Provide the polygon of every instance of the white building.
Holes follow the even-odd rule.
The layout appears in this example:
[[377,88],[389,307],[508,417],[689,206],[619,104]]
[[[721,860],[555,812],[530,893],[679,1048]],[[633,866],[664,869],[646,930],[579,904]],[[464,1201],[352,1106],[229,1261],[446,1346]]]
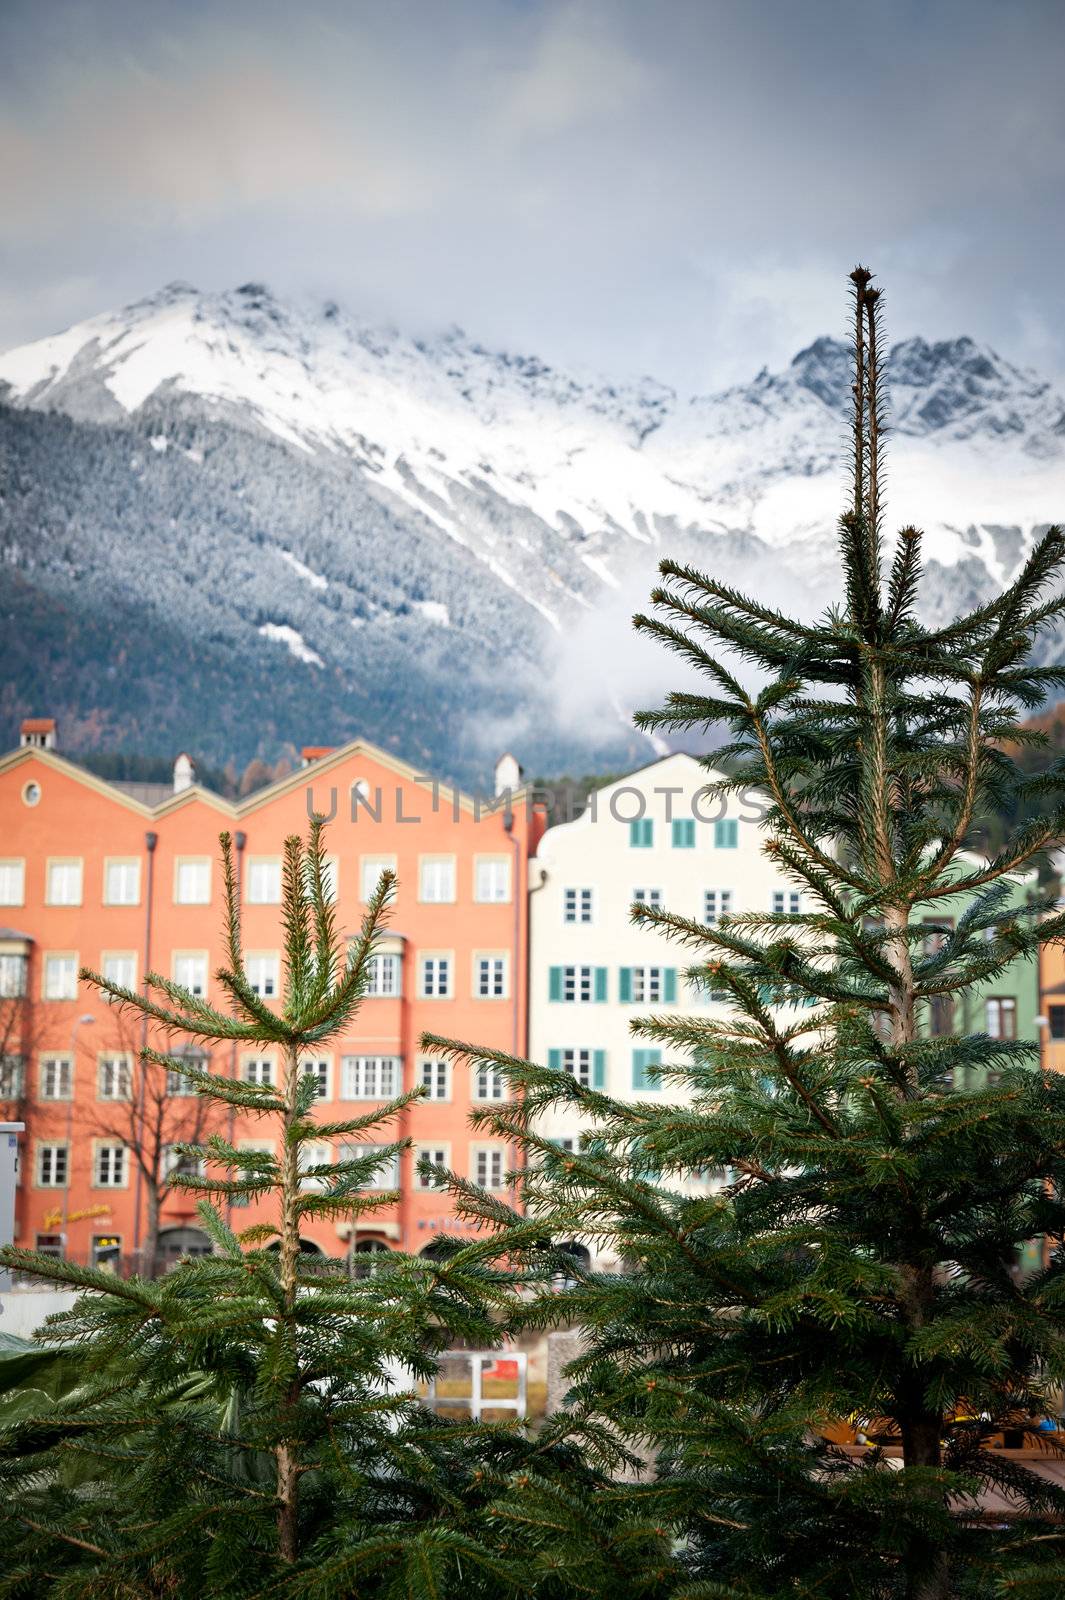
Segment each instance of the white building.
[[[697,951],[630,921],[631,904],[640,900],[707,923],[727,912],[799,910],[798,892],[763,854],[762,795],[710,797],[705,788],[720,776],[689,756],[677,753],[595,792],[586,811],[576,820],[547,829],[530,869],[530,1056],[616,1098],[637,1101],[684,1098],[681,1085],[650,1081],[646,1069],[663,1058],[662,1050],[632,1036],[629,1023],[643,1012],[681,1011],[725,1015],[725,1004],[684,981],[683,972],[701,959]],[[543,1133],[570,1148],[580,1133],[579,1115],[564,1106],[544,1115]]]

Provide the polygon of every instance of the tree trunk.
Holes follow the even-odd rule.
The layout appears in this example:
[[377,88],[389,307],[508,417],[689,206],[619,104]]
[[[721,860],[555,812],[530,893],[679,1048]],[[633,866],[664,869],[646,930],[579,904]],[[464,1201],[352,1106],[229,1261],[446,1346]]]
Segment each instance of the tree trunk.
[[[281,1206],[280,1268],[284,1305],[280,1337],[294,1347],[296,1340],[295,1312],[299,1250],[299,1220],[297,1205],[300,1192],[298,1146],[287,1137],[296,1119],[296,1102],[299,1080],[298,1052],[291,1046],[287,1051],[285,1063],[283,1143],[281,1158]],[[295,1447],[291,1438],[283,1438],[276,1448],[278,1513],[277,1518],[279,1553],[283,1562],[295,1562],[298,1553],[298,1471]],[[298,1383],[289,1394],[286,1407],[295,1405],[299,1394]],[[296,1350],[290,1350],[291,1364],[295,1368]]]
[[151,1278],[156,1278],[159,1269],[158,1256],[160,1225],[160,1197],[157,1183],[149,1179],[146,1185],[147,1195],[147,1221],[141,1260],[138,1266],[142,1275]]

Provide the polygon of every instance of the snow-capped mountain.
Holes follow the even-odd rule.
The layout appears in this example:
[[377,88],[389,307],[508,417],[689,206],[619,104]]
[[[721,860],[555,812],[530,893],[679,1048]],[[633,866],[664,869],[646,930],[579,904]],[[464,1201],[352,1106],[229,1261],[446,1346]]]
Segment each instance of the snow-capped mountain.
[[[833,588],[833,529],[842,498],[851,355],[845,342],[821,337],[785,369],[713,395],[682,396],[647,377],[624,385],[559,370],[534,357],[489,351],[457,329],[430,340],[365,326],[333,305],[284,304],[257,283],[215,296],[176,283],[147,299],[0,356],[0,397],[21,417],[23,450],[32,412],[69,418],[71,445],[94,465],[77,498],[51,508],[46,532],[29,527],[17,498],[5,507],[8,574],[40,590],[46,574],[78,606],[78,586],[209,642],[223,635],[298,687],[320,675],[336,681],[326,705],[355,693],[366,663],[397,676],[381,705],[363,703],[360,723],[396,719],[402,744],[414,693],[432,692],[433,672],[459,673],[453,704],[470,725],[445,737],[454,769],[485,761],[491,736],[524,738],[531,759],[614,759],[631,748],[625,675],[612,669],[631,655],[627,633],[604,634],[605,620],[640,597],[658,554],[668,549],[759,588],[780,583],[814,606]],[[963,337],[933,344],[913,338],[892,349],[891,521],[914,521],[928,529],[928,607],[945,611],[1009,576],[1040,526],[1065,514],[1065,400],[1046,382]],[[46,462],[26,467],[45,499],[54,497],[57,473]]]

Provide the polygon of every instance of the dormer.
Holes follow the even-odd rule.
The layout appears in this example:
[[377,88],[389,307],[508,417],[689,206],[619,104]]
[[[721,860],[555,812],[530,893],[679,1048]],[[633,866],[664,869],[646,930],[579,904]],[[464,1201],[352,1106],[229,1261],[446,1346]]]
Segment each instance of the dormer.
[[56,748],[56,721],[51,718],[27,718],[22,721],[20,728],[20,747],[51,749]]

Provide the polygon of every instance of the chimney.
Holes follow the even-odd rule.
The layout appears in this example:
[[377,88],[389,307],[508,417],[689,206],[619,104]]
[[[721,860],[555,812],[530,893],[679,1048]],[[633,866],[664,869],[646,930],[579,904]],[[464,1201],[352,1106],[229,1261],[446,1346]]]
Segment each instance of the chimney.
[[332,754],[335,747],[313,746],[308,746],[301,749],[301,766],[305,768],[314,762]]
[[494,771],[494,792],[497,797],[508,790],[513,791],[520,786],[522,770],[515,757],[509,753],[505,753],[497,761]]
[[175,794],[183,792],[193,786],[196,780],[196,771],[194,763],[187,753],[181,752],[175,760],[173,770],[173,790]]
[[22,721],[20,728],[20,747],[51,749],[56,748],[56,721],[51,718],[27,718]]

